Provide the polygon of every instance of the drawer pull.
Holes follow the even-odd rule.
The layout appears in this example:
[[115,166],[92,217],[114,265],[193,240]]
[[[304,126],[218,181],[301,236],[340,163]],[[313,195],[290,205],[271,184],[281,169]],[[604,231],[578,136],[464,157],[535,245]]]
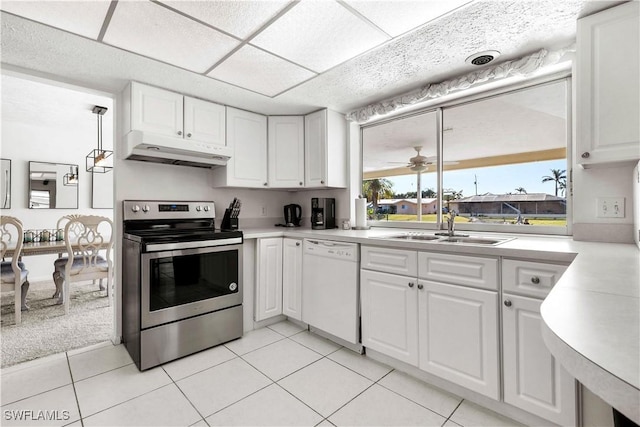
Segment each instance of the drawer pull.
[[510,300],[506,300],[505,299],[504,304],[506,307],[511,307],[512,303]]
[[534,276],[531,278],[531,282],[534,284],[539,284],[540,282],[540,278],[536,276]]
[[409,288],[413,288],[414,284],[413,282],[409,282],[408,284]]

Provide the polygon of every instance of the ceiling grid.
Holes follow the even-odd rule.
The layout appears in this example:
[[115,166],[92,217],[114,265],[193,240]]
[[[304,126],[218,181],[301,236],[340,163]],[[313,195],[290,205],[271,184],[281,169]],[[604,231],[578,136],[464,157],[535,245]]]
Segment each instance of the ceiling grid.
[[54,74],[79,81],[94,81],[95,86],[120,91],[127,80],[135,80],[266,114],[306,113],[324,107],[343,112],[411,90],[428,83],[467,73],[474,69],[463,60],[480,50],[494,49],[501,52],[500,61],[509,61],[543,48],[548,49],[566,45],[575,39],[576,19],[615,5],[620,1],[554,0],[428,0],[299,0],[240,1],[142,0],[131,1],[81,0],[72,2],[35,0],[31,1],[3,0],[0,4],[2,12],[2,64]]

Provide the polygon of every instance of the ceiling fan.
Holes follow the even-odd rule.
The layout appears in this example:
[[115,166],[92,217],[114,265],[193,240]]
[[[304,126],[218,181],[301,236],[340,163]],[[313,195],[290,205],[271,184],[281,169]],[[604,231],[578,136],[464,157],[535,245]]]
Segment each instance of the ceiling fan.
[[[416,172],[423,172],[427,170],[430,165],[435,165],[437,160],[437,156],[429,156],[431,157],[421,155],[420,152],[423,147],[421,146],[415,146],[413,147],[417,154],[409,159],[408,163],[400,162],[388,162],[391,163],[404,163],[411,171]],[[458,163],[456,162],[444,162],[447,164]]]
[[422,146],[415,146],[414,148],[418,154],[415,156],[410,158],[407,165],[412,171],[417,172],[422,172],[428,169],[428,166],[434,164],[436,161],[436,157],[429,157],[421,155],[420,152],[422,150]]

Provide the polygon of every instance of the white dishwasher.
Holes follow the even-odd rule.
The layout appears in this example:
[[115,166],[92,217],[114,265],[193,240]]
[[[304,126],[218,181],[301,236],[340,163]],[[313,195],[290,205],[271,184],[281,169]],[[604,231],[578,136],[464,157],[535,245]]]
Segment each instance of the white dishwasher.
[[359,333],[359,287],[358,283],[359,265],[359,253],[357,244],[311,239],[304,239],[303,248],[302,314],[302,320],[311,326],[353,344],[358,344],[360,340]]

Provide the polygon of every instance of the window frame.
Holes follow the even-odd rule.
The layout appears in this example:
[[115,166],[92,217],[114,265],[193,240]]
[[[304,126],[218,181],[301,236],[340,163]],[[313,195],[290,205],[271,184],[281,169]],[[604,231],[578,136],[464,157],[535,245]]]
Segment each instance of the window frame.
[[456,230],[483,232],[492,232],[514,234],[533,234],[572,236],[573,208],[573,187],[572,176],[573,154],[573,125],[572,108],[573,100],[572,87],[573,81],[571,71],[563,72],[532,79],[524,80],[516,83],[447,101],[405,113],[383,118],[360,125],[360,189],[363,182],[364,130],[368,128],[426,113],[437,112],[437,165],[436,169],[437,177],[437,209],[436,222],[394,221],[367,220],[370,227],[398,228],[430,230],[441,230],[446,228],[446,221],[442,212],[443,202],[442,194],[444,169],[443,164],[443,111],[448,108],[464,105],[535,87],[564,81],[566,92],[566,163],[567,187],[565,195],[566,201],[566,226],[527,226],[507,224],[498,224],[456,223]]

